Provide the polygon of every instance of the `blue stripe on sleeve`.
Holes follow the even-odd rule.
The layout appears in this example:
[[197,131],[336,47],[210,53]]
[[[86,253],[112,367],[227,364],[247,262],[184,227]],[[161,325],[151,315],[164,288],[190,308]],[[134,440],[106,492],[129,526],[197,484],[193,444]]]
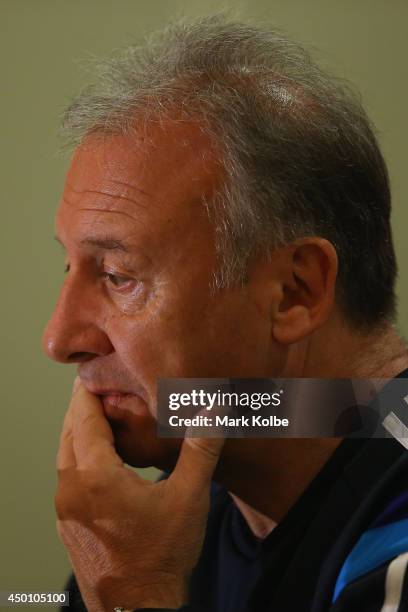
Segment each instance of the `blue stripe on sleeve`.
[[349,583],[379,566],[400,554],[408,551],[408,518],[400,521],[375,528],[370,529],[363,534],[354,547],[343,565],[337,580],[334,593],[333,602],[334,603],[342,591]]

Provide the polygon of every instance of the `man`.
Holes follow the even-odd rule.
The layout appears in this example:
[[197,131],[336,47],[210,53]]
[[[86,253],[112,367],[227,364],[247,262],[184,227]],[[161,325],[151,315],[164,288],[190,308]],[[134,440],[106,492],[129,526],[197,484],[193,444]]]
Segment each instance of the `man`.
[[[69,554],[83,600],[88,610],[137,609],[174,609],[232,611],[408,610],[406,570],[407,460],[403,439],[341,440],[337,438],[289,439],[228,439],[224,445],[217,439],[158,439],[156,432],[158,377],[387,378],[407,376],[408,351],[394,330],[396,267],[390,228],[390,193],[385,165],[366,115],[352,92],[319,69],[301,47],[273,32],[216,18],[171,27],[143,48],[130,48],[122,57],[104,63],[99,83],[79,97],[66,113],[65,125],[76,146],[56,220],[57,237],[66,250],[66,279],[43,341],[49,357],[64,363],[78,363],[78,379],[62,433],[58,457],[59,485],[56,500],[59,532]],[[122,463],[138,466],[154,465],[172,473],[158,484],[146,483]],[[71,609],[84,609],[71,580]],[[364,547],[367,538],[372,545],[370,554]]]

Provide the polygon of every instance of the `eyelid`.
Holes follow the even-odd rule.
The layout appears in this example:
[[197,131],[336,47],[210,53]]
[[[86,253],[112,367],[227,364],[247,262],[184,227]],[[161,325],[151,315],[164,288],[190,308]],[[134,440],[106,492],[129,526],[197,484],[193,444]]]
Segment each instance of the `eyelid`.
[[103,281],[109,291],[120,294],[131,294],[141,287],[142,283],[141,280],[132,278],[128,276],[119,275],[104,271],[102,274]]
[[119,274],[117,274],[110,272],[104,271],[102,274],[102,276],[109,278],[115,278],[122,281],[126,282],[128,281],[133,282],[136,280],[132,278],[131,277]]
[[108,266],[104,266],[102,272],[102,274],[108,275],[115,276],[119,278],[125,278],[131,280],[133,280],[134,275],[130,272],[124,271],[125,272],[120,271],[117,269],[111,268]]
[[[140,275],[135,273],[134,271],[123,271],[120,269],[105,264],[102,267],[101,272],[101,276],[109,281],[110,277],[116,279],[124,284],[131,282],[136,283],[140,282]],[[112,281],[111,284],[115,284]]]

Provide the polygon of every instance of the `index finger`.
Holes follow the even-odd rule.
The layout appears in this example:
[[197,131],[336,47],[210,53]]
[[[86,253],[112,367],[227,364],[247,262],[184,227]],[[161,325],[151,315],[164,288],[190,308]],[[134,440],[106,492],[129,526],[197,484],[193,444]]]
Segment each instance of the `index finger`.
[[115,451],[113,434],[110,426],[104,414],[102,404],[98,397],[90,393],[81,383],[73,396],[71,401],[70,408],[72,416],[73,436],[73,446],[78,469],[104,467],[123,466],[123,462]]
[[65,415],[62,429],[60,437],[59,446],[56,459],[56,464],[57,470],[62,470],[67,468],[76,466],[76,460],[73,445],[73,439],[72,416],[70,409],[69,408]]

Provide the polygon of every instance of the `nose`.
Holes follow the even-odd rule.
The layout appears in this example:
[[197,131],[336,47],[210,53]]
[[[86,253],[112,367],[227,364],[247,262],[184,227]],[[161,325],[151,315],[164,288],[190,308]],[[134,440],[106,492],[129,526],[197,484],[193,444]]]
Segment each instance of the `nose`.
[[85,362],[97,356],[106,355],[113,351],[113,347],[108,336],[100,325],[101,315],[101,301],[95,293],[95,287],[88,287],[70,274],[66,279],[59,296],[53,313],[45,329],[42,342],[44,352],[53,360],[63,363]]

